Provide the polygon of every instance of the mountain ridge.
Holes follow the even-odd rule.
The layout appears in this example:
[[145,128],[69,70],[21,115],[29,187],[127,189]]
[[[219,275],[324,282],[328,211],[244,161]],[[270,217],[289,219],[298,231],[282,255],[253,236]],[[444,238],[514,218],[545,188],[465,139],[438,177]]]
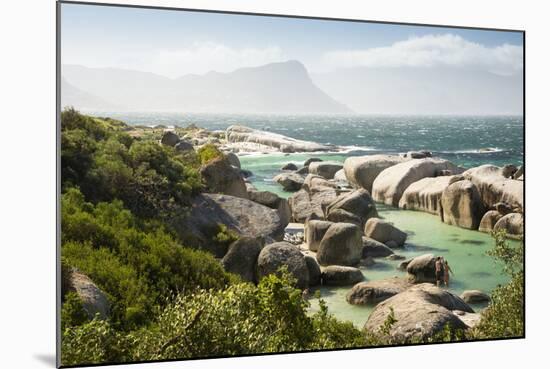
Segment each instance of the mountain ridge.
[[[224,113],[352,113],[351,109],[334,99],[319,88],[313,81],[304,65],[295,59],[285,62],[271,63],[256,67],[241,68],[229,73],[211,72],[202,75],[190,74],[174,78],[166,77],[149,72],[112,68],[91,68],[83,66],[66,64],[62,66],[62,75],[65,80],[79,90],[108,102],[112,106],[117,106],[124,110],[133,111],[162,111]],[[71,102],[62,100],[63,105],[72,105],[78,108],[81,103],[78,99]]]

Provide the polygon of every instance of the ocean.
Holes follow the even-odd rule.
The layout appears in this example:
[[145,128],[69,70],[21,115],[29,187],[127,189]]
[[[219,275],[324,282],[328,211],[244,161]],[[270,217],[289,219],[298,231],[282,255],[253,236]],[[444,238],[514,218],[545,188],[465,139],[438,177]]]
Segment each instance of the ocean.
[[[345,151],[334,153],[289,154],[253,154],[240,156],[242,167],[253,172],[252,182],[258,189],[272,191],[284,197],[292,195],[271,180],[285,163],[293,162],[299,166],[308,158],[318,157],[324,160],[344,161],[346,157],[382,153],[394,154],[415,150],[430,150],[434,156],[444,158],[467,168],[485,164],[503,165],[508,164],[523,165],[523,116],[380,116],[338,115],[334,116],[234,115],[226,115],[154,113],[141,114],[133,113],[93,113],[98,116],[110,116],[132,124],[155,125],[160,124],[185,126],[193,123],[201,127],[213,130],[222,130],[233,124],[239,124],[296,138],[344,147]],[[408,258],[427,253],[445,256],[454,272],[449,290],[457,294],[469,289],[478,289],[488,293],[500,284],[507,283],[507,277],[500,272],[501,267],[485,254],[495,244],[490,235],[476,231],[467,230],[442,223],[437,216],[425,213],[392,208],[378,203],[379,215],[408,233],[407,246],[396,252]],[[373,307],[349,305],[344,298],[351,287],[321,287],[320,292],[327,304],[330,312],[340,319],[352,321],[357,327],[363,327]],[[405,273],[397,270],[398,261],[377,259],[374,266],[361,269],[367,281],[397,276],[404,277]],[[312,300],[311,310],[315,311],[319,306]],[[486,305],[474,305],[475,310],[481,310]]]

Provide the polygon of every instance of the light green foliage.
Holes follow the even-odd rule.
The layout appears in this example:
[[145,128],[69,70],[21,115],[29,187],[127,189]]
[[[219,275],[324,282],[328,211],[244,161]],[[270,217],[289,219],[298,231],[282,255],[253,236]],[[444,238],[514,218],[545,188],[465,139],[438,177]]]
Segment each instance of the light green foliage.
[[[355,347],[364,344],[362,333],[350,323],[342,323],[330,316],[325,308],[311,317],[307,313],[308,304],[302,297],[300,291],[292,287],[294,282],[288,272],[282,271],[280,277],[273,275],[263,278],[258,286],[249,283],[235,284],[224,290],[199,290],[192,294],[180,294],[160,312],[157,321],[148,327],[123,335],[116,335],[108,324],[94,321],[79,328],[69,330],[71,339],[75,339],[84,347],[96,347],[94,351],[73,346],[66,349],[85,350],[77,355],[68,356],[66,364],[71,364],[73,359],[99,362],[114,352],[120,353],[115,362],[127,357],[130,361],[143,360],[174,359],[227,355],[236,355],[287,351],[312,350],[332,348]],[[92,328],[99,335],[100,340],[92,334]],[[110,342],[112,346],[105,347],[104,342]]]
[[196,162],[179,154],[173,148],[160,145],[156,141],[135,139],[124,132],[128,127],[124,123],[106,118],[90,118],[71,109],[62,112],[61,121],[62,126],[61,141],[61,169],[63,190],[77,185],[90,202],[121,200],[127,208],[139,217],[157,218],[162,217],[167,218],[184,211],[191,195],[200,192],[201,185]]
[[205,164],[209,162],[214,159],[224,157],[223,153],[218,149],[216,145],[212,144],[207,144],[203,146],[197,151],[197,153],[200,159],[201,164]]
[[492,233],[495,240],[495,247],[488,253],[492,256],[500,263],[504,265],[503,272],[510,276],[510,282],[495,289],[491,295],[491,301],[487,309],[483,311],[481,320],[479,325],[470,333],[473,338],[491,338],[520,337],[524,335],[524,272],[523,268],[524,252],[524,247],[523,242],[515,246],[509,244],[506,240],[504,232]]
[[138,219],[117,200],[110,203],[99,203],[95,205],[85,201],[83,196],[77,189],[70,189],[62,197],[62,255],[67,262],[89,276],[96,283],[110,296],[113,304],[113,320],[128,327],[142,324],[152,318],[153,307],[171,294],[201,288],[222,288],[234,280],[211,255],[205,252],[185,248],[178,244],[171,235],[167,233],[162,225],[155,222]]
[[61,328],[63,332],[66,327],[71,327],[81,325],[88,321],[88,316],[86,312],[83,307],[81,300],[76,292],[68,292],[64,298],[64,302],[62,306],[61,315]]

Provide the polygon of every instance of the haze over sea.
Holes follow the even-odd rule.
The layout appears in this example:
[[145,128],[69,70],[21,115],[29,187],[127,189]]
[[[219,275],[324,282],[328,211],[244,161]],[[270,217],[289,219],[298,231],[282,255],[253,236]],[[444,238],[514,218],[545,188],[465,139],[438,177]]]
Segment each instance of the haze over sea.
[[[285,197],[291,196],[272,180],[284,164],[291,162],[301,166],[307,158],[318,157],[324,160],[344,161],[347,156],[383,153],[401,153],[413,150],[430,150],[434,156],[441,157],[468,168],[484,164],[504,165],[508,164],[523,165],[523,116],[422,116],[298,115],[294,116],[276,115],[224,115],[157,113],[93,113],[97,116],[108,116],[122,120],[130,124],[149,125],[186,126],[192,123],[211,130],[222,130],[233,124],[239,124],[258,129],[279,133],[290,137],[345,147],[344,152],[332,153],[285,154],[279,153],[240,156],[242,167],[253,172],[252,183],[260,190],[268,190]],[[498,285],[507,281],[501,270],[486,253],[495,244],[490,235],[445,224],[436,216],[426,213],[392,208],[382,204],[377,204],[380,216],[392,222],[399,228],[408,233],[407,245],[396,252],[408,258],[428,253],[444,256],[454,271],[449,288],[452,292],[459,294],[468,289],[478,289],[488,293]],[[349,305],[344,298],[351,287],[321,287],[321,296],[327,302],[330,312],[341,319],[352,321],[357,327],[362,327],[373,307]],[[399,262],[378,258],[374,266],[361,268],[366,280],[375,280],[398,276],[403,277],[405,273],[396,269]],[[479,310],[486,305],[473,305],[474,309]],[[316,304],[312,304],[312,311],[318,308]]]

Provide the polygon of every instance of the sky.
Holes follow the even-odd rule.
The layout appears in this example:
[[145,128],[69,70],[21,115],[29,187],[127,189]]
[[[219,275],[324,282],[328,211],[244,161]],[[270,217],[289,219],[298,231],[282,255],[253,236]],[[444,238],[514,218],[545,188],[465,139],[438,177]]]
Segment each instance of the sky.
[[304,64],[310,73],[328,73],[341,69],[358,67],[375,68],[426,68],[447,67],[487,71],[504,77],[523,73],[523,35],[519,32],[477,30],[321,20],[309,20],[275,17],[218,14],[210,13],[97,6],[64,3],[62,7],[61,40],[62,63],[83,65],[89,67],[111,67],[145,71],[173,78],[188,74],[204,74],[210,71],[229,72],[242,67],[249,67],[289,60],[298,60]]

